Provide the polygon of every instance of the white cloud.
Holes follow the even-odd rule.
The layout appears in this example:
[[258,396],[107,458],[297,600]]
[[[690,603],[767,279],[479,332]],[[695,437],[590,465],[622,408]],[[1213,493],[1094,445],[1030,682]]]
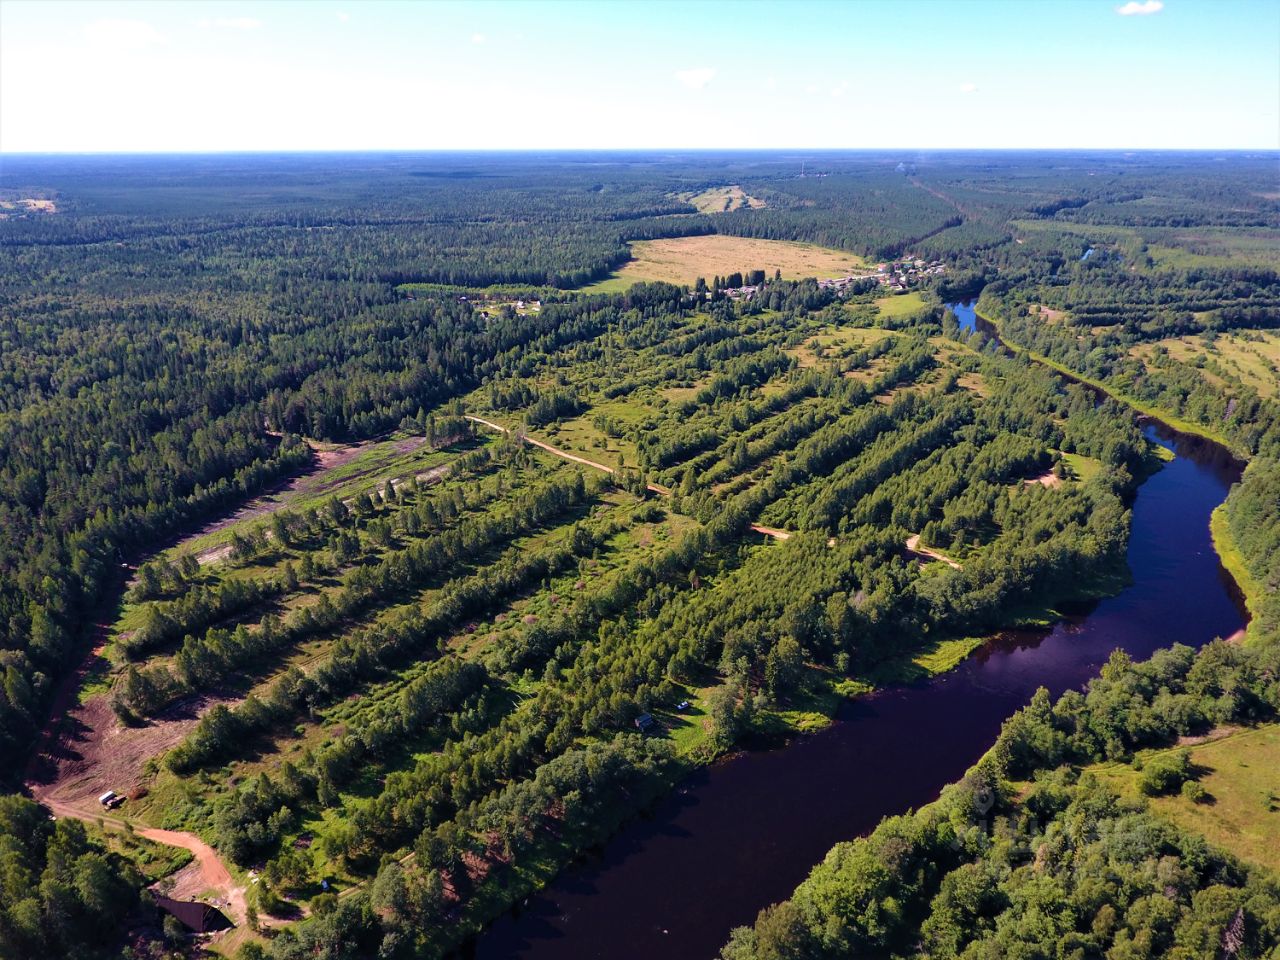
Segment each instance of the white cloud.
[[965,82],[959,88],[960,92],[967,94],[973,93],[978,91],[978,85],[973,82]]
[[1164,5],[1162,0],[1130,0],[1122,5],[1115,8],[1115,12],[1122,16],[1141,16],[1150,15],[1160,12]]
[[831,97],[836,98],[842,97],[848,92],[850,85],[848,81],[842,81],[838,84],[831,88],[830,93]]
[[682,86],[692,90],[697,90],[706,87],[716,75],[716,70],[708,67],[700,67],[676,71],[675,76]]
[[262,27],[262,21],[249,17],[236,17],[232,18],[203,18],[197,21],[197,26],[203,29],[212,29],[253,30]]
[[470,40],[472,44],[481,45],[485,43],[488,38],[482,33],[477,32],[472,34]]
[[338,11],[335,15],[338,20],[344,23],[350,21],[350,14],[344,11]]
[[119,51],[124,50],[135,51],[163,41],[163,37],[155,27],[147,21],[126,19],[100,19],[87,24],[84,29],[86,37],[92,44]]

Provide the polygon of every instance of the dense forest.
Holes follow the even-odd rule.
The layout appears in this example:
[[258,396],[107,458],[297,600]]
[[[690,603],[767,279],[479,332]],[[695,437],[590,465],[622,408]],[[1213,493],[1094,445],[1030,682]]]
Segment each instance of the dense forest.
[[[1230,888],[1248,892],[1253,947],[1277,931],[1274,885],[1135,808],[1118,808],[1080,768],[1208,725],[1273,717],[1280,550],[1276,398],[1219,359],[1190,359],[1168,341],[1274,329],[1280,300],[1266,162],[1240,157],[1219,172],[1182,156],[939,157],[928,162],[879,155],[646,157],[418,156],[6,159],[0,189],[54,199],[58,212],[0,220],[0,769],[17,789],[55,703],[66,704],[88,651],[92,682],[79,697],[129,743],[156,736],[129,777],[128,817],[205,837],[238,874],[253,870],[244,956],[442,955],[663,794],[688,771],[736,746],[790,735],[839,695],[892,677],[922,649],[966,650],[989,632],[1121,585],[1132,494],[1158,462],[1124,400],[1199,428],[1253,460],[1220,516],[1248,576],[1256,644],[1112,665],[1081,699],[1036,704],[1010,721],[992,758],[940,802],[838,852],[793,899],[734,936],[726,957],[837,955],[859,950],[1005,956],[1014,944],[1077,943],[1087,957],[1124,938],[1155,953],[1205,942]],[[103,931],[150,921],[141,877],[65,817],[50,826],[27,799],[2,798],[0,954],[110,955],[120,944]],[[888,298],[872,278],[842,290],[742,263],[755,295],[643,282],[615,294],[575,294],[627,261],[629,241],[708,234],[825,244],[875,260],[920,257],[947,265],[908,297]],[[1112,888],[1069,889],[1065,864],[1114,860],[1113,841],[1143,835]],[[942,304],[977,295],[1011,352],[962,333]],[[982,776],[1015,833],[998,842],[964,817]],[[704,214],[688,197],[736,183],[760,205]],[[1018,859],[1061,819],[1090,829],[1052,836],[1049,873]],[[1052,927],[1023,928],[1053,897],[1073,905]],[[1032,358],[1106,386],[1119,400],[1103,400]]]

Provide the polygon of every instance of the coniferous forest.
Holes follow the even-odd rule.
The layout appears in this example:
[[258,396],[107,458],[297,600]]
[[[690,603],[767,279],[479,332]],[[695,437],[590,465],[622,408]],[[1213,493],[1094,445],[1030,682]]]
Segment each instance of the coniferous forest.
[[[0,225],[0,957],[444,957],[475,946],[491,923],[659,803],[700,767],[822,729],[847,701],[948,670],[1008,628],[1042,629],[1126,587],[1134,501],[1173,456],[1149,430],[1151,417],[1244,466],[1213,520],[1213,544],[1249,618],[1241,636],[1174,636],[1149,660],[1117,651],[1085,689],[1036,693],[962,780],[861,838],[844,837],[789,898],[763,908],[754,924],[716,932],[726,960],[825,957],[1275,957],[1280,949],[1280,776],[1247,802],[1263,855],[1197,828],[1196,812],[1236,800],[1198,752],[1227,737],[1266,736],[1280,714],[1280,219],[1274,155],[953,153],[920,157],[885,154],[612,154],[5,157],[0,196],[51,201]],[[167,897],[214,900],[234,929],[200,940],[157,905]],[[800,243],[853,259],[847,280],[796,266]],[[637,275],[658,242],[691,282]],[[704,198],[730,186],[753,201],[715,211]],[[712,264],[688,238],[713,238],[732,268]]]

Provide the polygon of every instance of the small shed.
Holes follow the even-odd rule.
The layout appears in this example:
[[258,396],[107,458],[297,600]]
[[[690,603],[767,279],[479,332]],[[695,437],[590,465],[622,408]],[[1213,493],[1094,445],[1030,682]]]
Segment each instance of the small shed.
[[192,932],[198,934],[213,932],[230,928],[234,925],[221,911],[211,905],[202,902],[177,900],[157,894],[154,899],[160,909],[172,915]]
[[634,723],[637,729],[643,732],[647,732],[654,727],[655,721],[651,714],[647,713],[643,713],[635,719]]

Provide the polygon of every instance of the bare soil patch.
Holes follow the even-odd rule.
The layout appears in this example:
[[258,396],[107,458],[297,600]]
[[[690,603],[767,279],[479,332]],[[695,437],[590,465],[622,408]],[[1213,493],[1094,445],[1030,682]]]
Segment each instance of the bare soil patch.
[[1216,727],[1204,734],[1180,736],[1177,741],[1178,746],[1189,746],[1202,744],[1211,741],[1220,739],[1224,737],[1238,732],[1244,728],[1237,725],[1224,725]]
[[1062,478],[1057,475],[1050,469],[1040,476],[1024,480],[1023,483],[1029,486],[1040,485],[1050,488],[1058,487],[1062,485]]
[[7,218],[12,212],[23,213],[29,213],[54,214],[58,212],[54,200],[39,198],[18,198],[16,199],[0,199],[0,214],[0,218]]
[[749,527],[753,531],[763,535],[777,540],[784,541],[790,539],[791,533],[785,530],[754,524]]
[[109,789],[126,796],[141,786],[145,779],[143,770],[148,760],[172,748],[186,736],[206,711],[227,699],[203,695],[179,701],[145,725],[130,727],[121,723],[111,708],[106,694],[98,694],[69,710],[31,769],[28,786],[36,800],[96,808],[96,798]]
[[1044,305],[1038,305],[1037,310],[1040,317],[1048,323],[1059,323],[1067,316],[1065,311],[1048,307]]

